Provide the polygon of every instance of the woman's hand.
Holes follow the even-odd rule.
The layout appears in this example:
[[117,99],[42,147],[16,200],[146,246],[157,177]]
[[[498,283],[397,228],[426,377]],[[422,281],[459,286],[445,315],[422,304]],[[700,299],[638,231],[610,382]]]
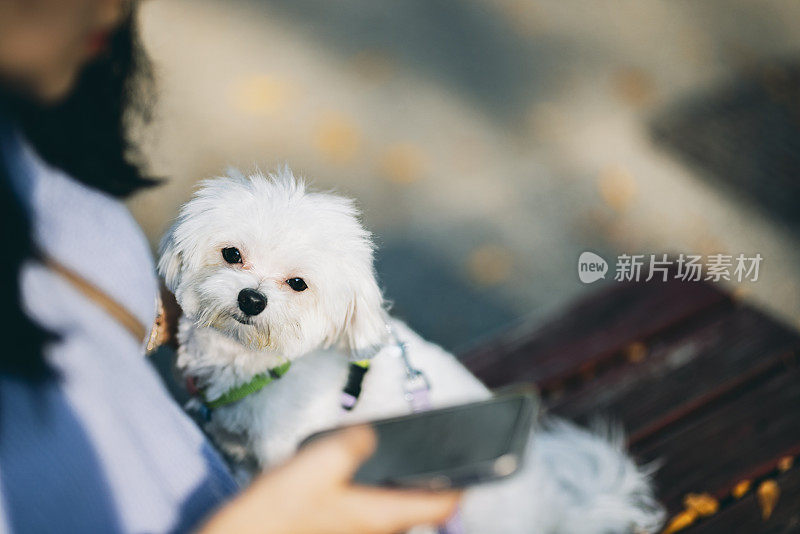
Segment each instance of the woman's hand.
[[182,311],[173,293],[166,288],[163,280],[159,280],[159,287],[161,302],[161,306],[159,312],[159,317],[155,320],[160,322],[158,329],[158,337],[155,341],[155,347],[163,345],[169,346],[176,351],[178,347],[177,330]]
[[311,444],[286,463],[255,480],[249,488],[210,519],[201,532],[205,534],[235,532],[239,534],[260,532],[274,534],[284,533],[299,534],[322,533],[390,533],[406,530],[417,525],[443,523],[455,509],[460,493],[452,491],[444,492],[432,492],[416,490],[393,490],[352,485],[350,481],[357,468],[374,451],[376,439],[371,428],[362,426],[348,429]]

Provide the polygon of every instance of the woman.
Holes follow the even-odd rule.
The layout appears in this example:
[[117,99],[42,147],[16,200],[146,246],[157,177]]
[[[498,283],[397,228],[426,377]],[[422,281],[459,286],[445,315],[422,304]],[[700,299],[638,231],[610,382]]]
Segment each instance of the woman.
[[0,301],[5,318],[0,324],[4,346],[0,358],[0,528],[21,532],[157,532],[202,529],[207,532],[395,532],[417,524],[442,522],[459,498],[455,493],[404,492],[351,486],[348,479],[374,447],[374,436],[367,427],[344,432],[308,447],[289,462],[258,479],[241,495],[214,449],[168,395],[143,355],[142,340],[132,336],[119,316],[125,313],[134,324],[152,324],[157,287],[147,241],[119,199],[158,182],[142,175],[134,146],[125,136],[131,121],[146,119],[146,66],[135,42],[134,4],[120,0],[0,0],[0,211],[5,219],[0,230],[4,260],[0,265]]

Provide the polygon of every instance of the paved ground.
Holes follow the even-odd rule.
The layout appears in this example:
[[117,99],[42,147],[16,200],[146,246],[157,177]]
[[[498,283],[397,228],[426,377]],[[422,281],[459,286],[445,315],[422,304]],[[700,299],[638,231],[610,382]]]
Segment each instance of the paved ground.
[[590,289],[578,281],[576,269],[578,254],[589,249],[612,261],[620,253],[762,254],[760,281],[741,284],[736,291],[760,302],[792,325],[800,322],[800,251],[797,234],[744,199],[714,186],[651,141],[651,117],[685,97],[730,83],[737,71],[770,58],[800,58],[800,5],[792,0],[755,3],[741,0],[718,0],[699,3],[644,0],[613,2],[407,0],[399,2],[300,0],[163,0],[142,4],[145,42],[157,65],[161,101],[148,152],[157,171],[172,178],[168,186],[135,199],[131,206],[154,242],[198,179],[218,174],[227,165],[271,167],[284,161],[322,187],[332,187],[357,197],[380,243],[379,273],[396,310],[424,335],[455,350],[524,315],[539,321]]

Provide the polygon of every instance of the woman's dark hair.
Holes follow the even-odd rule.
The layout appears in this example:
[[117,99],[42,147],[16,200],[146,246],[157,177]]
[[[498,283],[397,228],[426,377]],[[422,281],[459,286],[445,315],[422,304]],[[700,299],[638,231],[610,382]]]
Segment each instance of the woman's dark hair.
[[[148,122],[152,91],[150,67],[137,38],[134,4],[130,12],[111,38],[107,52],[84,68],[73,91],[64,101],[52,106],[44,106],[9,89],[0,88],[0,115],[16,126],[44,160],[85,184],[120,198],[125,197],[140,189],[158,183],[142,174],[141,157],[130,137],[130,127]],[[7,165],[0,152],[0,247],[3,259],[0,263],[0,305],[4,319],[0,323],[0,338],[4,346],[0,360],[0,374],[12,375],[31,381],[41,381],[53,376],[43,356],[44,345],[55,340],[58,334],[46,331],[29,317],[24,310],[21,301],[19,277],[22,264],[38,255],[31,233],[31,225],[25,208],[21,205],[12,188]]]

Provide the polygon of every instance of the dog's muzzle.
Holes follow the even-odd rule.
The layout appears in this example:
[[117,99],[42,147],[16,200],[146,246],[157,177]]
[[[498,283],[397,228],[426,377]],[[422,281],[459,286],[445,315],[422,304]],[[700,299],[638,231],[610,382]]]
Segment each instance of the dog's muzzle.
[[267,302],[267,297],[253,289],[248,288],[241,290],[238,296],[238,305],[241,311],[250,316],[254,316],[259,314],[266,308]]

